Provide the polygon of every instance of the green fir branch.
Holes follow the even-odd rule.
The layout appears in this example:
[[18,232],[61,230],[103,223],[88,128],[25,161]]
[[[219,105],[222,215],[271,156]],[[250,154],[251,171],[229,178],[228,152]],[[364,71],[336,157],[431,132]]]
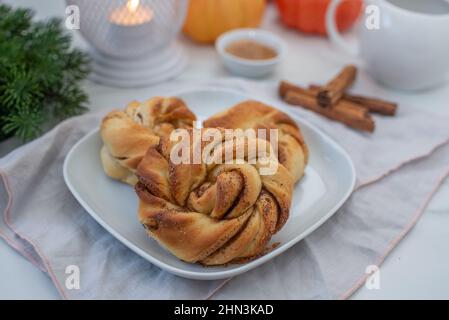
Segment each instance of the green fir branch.
[[60,19],[52,19],[37,22],[33,21],[33,11],[26,9],[13,9],[9,6],[0,4],[0,141],[13,135],[25,140],[33,139],[42,133],[47,124],[52,123],[53,119],[61,120],[82,113],[86,108],[88,98],[81,88],[81,83],[87,76],[89,72],[89,60],[87,55],[77,49],[72,48],[70,35],[64,28]]

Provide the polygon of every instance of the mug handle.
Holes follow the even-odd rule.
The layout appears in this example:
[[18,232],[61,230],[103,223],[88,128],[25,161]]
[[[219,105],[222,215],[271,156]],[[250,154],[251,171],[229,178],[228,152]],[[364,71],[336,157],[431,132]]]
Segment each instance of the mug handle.
[[326,14],[326,27],[327,33],[332,43],[345,52],[349,54],[354,57],[359,55],[359,49],[358,45],[352,45],[347,42],[341,35],[337,28],[335,16],[336,16],[336,11],[342,0],[332,0],[328,7]]

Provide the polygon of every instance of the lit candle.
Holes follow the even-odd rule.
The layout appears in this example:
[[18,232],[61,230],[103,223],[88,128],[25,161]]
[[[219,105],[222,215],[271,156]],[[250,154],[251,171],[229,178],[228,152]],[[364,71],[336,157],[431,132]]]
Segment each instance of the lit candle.
[[150,8],[140,4],[140,0],[128,0],[125,6],[114,9],[110,15],[109,19],[111,23],[123,26],[135,26],[144,24],[150,22],[153,17],[154,13]]
[[[117,50],[112,50],[118,53],[123,51],[122,48],[128,48],[127,50],[132,50],[131,48],[138,47],[138,44],[149,40],[153,34],[152,29],[154,29],[153,23],[151,22],[154,18],[154,11],[149,7],[144,5],[138,0],[127,0],[126,4],[116,8],[111,11],[108,17],[110,24],[108,32],[108,38],[109,46],[113,48],[117,48]],[[143,53],[140,51],[136,50],[135,55],[137,56]],[[129,52],[125,55],[128,57],[131,56]]]

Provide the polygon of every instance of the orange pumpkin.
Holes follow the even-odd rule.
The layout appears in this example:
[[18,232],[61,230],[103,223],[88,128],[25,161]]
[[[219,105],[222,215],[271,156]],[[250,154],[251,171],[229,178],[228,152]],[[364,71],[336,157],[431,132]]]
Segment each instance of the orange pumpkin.
[[[277,0],[277,6],[282,20],[286,25],[300,30],[306,33],[326,35],[326,29],[325,20],[326,12],[331,0]],[[337,28],[342,32],[348,29],[354,24],[361,12],[363,1],[361,0],[346,0],[341,3],[337,10],[336,17]]]
[[190,0],[189,7],[183,31],[190,37],[196,41],[204,43],[213,43],[219,35],[229,30],[237,28],[250,28],[259,26],[265,10],[266,0]]

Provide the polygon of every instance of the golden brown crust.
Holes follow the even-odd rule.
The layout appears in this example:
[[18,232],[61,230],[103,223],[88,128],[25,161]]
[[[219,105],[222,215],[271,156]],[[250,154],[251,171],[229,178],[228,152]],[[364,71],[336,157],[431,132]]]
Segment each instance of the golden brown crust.
[[216,221],[207,215],[196,212],[192,212],[172,205],[164,200],[151,195],[141,183],[136,184],[136,191],[141,200],[139,206],[139,219],[151,236],[157,240],[160,244],[179,258],[188,262],[196,262],[204,259],[219,248],[237,233],[248,218],[251,213],[246,213],[235,219]]
[[159,145],[150,147],[137,169],[138,183],[135,188],[140,199],[139,212],[139,219],[146,228],[149,235],[155,239],[164,247],[182,260],[190,262],[199,262],[205,265],[219,265],[228,263],[234,260],[257,255],[264,251],[271,237],[285,220],[290,205],[293,182],[287,169],[280,164],[278,170],[270,176],[260,176],[259,164],[240,163],[225,163],[207,166],[203,164],[173,164],[168,153],[164,155],[161,151],[170,148],[163,145],[172,143],[163,138]]
[[191,128],[192,124],[196,119],[194,114],[189,110],[182,100],[175,98],[168,98],[156,97],[141,103],[135,101],[131,102],[123,111],[113,111],[107,114],[103,119],[101,125],[100,132],[104,145],[100,152],[103,167],[107,175],[114,179],[133,185],[138,181],[134,174],[139,164],[149,147],[158,145],[160,137],[167,136],[176,128]]
[[[294,184],[296,177],[292,177],[291,171],[276,159],[270,158],[268,152],[263,160],[259,159],[253,163],[249,162],[248,148],[244,148],[244,154],[240,155],[242,162],[237,161],[236,149],[229,149],[233,156],[233,161],[213,165],[204,163],[196,164],[176,164],[171,161],[170,151],[174,144],[167,139],[161,139],[159,146],[151,146],[137,169],[138,183],[135,188],[140,199],[139,218],[150,236],[157,240],[165,248],[181,259],[188,262],[198,262],[204,265],[222,265],[238,261],[246,261],[265,253],[272,235],[282,228],[288,218]],[[256,117],[266,117],[269,111],[272,122],[255,122],[247,125],[241,121],[243,129],[264,126],[288,126],[282,133],[286,136],[282,141],[287,144],[284,163],[293,165],[290,154],[301,154],[301,161],[305,162],[304,150],[299,143],[301,136],[294,122],[283,114],[274,113],[272,108],[260,104],[256,109]],[[246,146],[254,141],[261,142],[257,137],[239,139],[223,136],[213,154],[213,158],[223,160],[227,144],[233,142],[235,147],[240,144]],[[272,161],[276,163],[278,170],[268,175],[261,174],[262,167],[273,165]],[[216,118],[216,125],[226,125],[224,113],[221,118]],[[201,143],[201,150],[204,151],[206,146]],[[195,142],[191,139],[191,148]]]
[[[280,163],[287,168],[294,178],[295,182],[301,178],[308,160],[308,149],[300,130],[294,121],[286,114],[276,109],[254,100],[249,100],[240,103],[230,108],[211,117],[203,122],[203,127],[219,127],[233,129],[279,129],[278,144],[278,158]],[[267,135],[266,139],[269,139],[269,135]]]

